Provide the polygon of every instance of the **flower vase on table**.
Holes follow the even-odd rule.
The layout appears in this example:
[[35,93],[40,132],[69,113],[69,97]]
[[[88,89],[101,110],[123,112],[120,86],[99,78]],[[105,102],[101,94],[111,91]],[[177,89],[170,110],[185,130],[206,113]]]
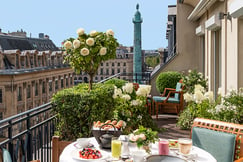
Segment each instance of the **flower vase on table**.
[[150,154],[151,152],[151,144],[156,142],[155,141],[158,139],[158,136],[156,131],[152,131],[152,129],[150,128],[144,128],[143,126],[139,126],[139,129],[135,130],[131,135],[130,133],[130,142],[132,143],[136,143],[136,144],[138,148],[139,149],[143,149],[148,153]]

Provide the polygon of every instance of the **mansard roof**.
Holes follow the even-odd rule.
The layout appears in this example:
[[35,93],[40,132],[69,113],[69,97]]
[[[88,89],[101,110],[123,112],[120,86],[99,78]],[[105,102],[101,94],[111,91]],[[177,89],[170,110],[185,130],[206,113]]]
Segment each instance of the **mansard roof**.
[[1,35],[0,33],[0,49],[4,51],[4,50],[8,50],[19,49],[20,51],[27,50],[31,50],[46,51],[48,50],[55,51],[59,50],[51,40],[46,38],[37,38],[23,37],[7,35]]

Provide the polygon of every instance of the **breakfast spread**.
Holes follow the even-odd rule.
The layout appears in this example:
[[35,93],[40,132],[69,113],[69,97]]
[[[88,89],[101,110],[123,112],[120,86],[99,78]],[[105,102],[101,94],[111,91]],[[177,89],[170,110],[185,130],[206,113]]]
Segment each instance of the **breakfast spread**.
[[[123,121],[121,120],[117,122],[116,120],[110,121],[112,120],[107,120],[106,122],[96,121],[93,122],[93,128],[100,128],[106,130],[112,129],[114,127],[111,125],[115,125],[113,126],[118,129],[118,130],[121,129],[122,125],[123,127]],[[103,125],[105,124],[112,124],[110,125]]]

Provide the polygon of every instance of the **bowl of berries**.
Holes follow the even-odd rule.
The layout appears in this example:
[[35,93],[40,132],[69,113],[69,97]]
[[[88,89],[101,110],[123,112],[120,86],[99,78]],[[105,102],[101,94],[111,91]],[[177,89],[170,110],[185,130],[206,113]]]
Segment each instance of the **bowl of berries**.
[[85,148],[78,150],[76,149],[71,152],[71,154],[72,158],[80,161],[100,161],[108,157],[108,154],[104,152],[101,151],[101,150],[90,148]]

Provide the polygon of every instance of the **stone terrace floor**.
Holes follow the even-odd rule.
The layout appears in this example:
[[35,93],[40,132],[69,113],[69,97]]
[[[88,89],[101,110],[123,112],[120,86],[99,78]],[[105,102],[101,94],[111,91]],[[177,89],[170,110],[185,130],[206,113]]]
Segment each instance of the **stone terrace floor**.
[[182,130],[178,127],[176,127],[176,124],[178,116],[177,115],[165,114],[159,114],[158,121],[154,115],[153,117],[154,121],[160,128],[164,128],[167,130],[163,131],[165,132],[159,133],[159,138],[173,139],[184,138],[189,138],[190,136],[190,130]]

